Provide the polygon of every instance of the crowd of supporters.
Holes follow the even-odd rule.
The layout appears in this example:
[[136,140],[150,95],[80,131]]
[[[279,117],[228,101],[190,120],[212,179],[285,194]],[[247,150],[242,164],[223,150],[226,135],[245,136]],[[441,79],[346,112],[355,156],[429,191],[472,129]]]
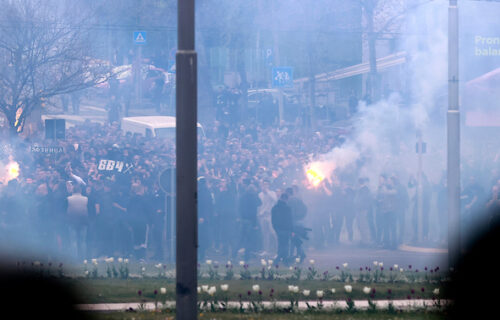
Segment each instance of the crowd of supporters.
[[[344,137],[338,130],[324,129],[318,132],[302,127],[243,125],[232,126],[216,121],[205,127],[205,135],[199,137],[198,158],[199,191],[198,200],[200,259],[213,255],[249,259],[259,256],[277,257],[280,238],[278,230],[283,225],[289,226],[289,243],[281,254],[283,260],[306,256],[302,244],[319,249],[339,244],[344,229],[348,242],[370,247],[376,246],[394,250],[410,235],[416,239],[417,203],[415,178],[403,182],[395,173],[381,173],[376,189],[368,187],[374,183],[354,173],[325,180],[313,189],[306,179],[305,167],[313,155],[323,154],[342,144]],[[15,144],[10,155],[19,165],[19,176],[5,183],[0,191],[0,241],[41,245],[53,254],[66,254],[80,259],[104,256],[116,256],[162,260],[168,248],[163,233],[172,220],[166,220],[165,194],[159,184],[159,176],[164,169],[175,167],[175,140],[166,138],[147,138],[123,133],[117,124],[86,123],[67,129],[66,139],[53,141],[30,139]],[[444,183],[432,185],[423,175],[423,238],[429,237],[431,194],[435,195],[438,228],[437,241],[445,242],[446,235],[446,187]],[[473,200],[464,210],[470,211],[488,198],[482,188],[472,181],[464,190],[464,195]],[[272,216],[279,199],[292,208],[291,221],[284,222]],[[488,206],[497,206],[496,194],[497,186]],[[59,148],[52,152],[42,152],[47,145]],[[296,203],[302,203],[299,211]]]

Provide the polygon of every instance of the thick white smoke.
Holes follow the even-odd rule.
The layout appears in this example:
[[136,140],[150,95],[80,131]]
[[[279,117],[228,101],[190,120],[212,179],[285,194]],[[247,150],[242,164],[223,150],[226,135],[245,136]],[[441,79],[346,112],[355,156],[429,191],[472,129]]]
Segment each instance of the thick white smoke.
[[[408,55],[407,69],[400,74],[401,80],[408,79],[410,98],[404,101],[401,95],[397,93],[372,105],[360,104],[358,113],[352,120],[352,131],[344,143],[326,154],[320,155],[308,164],[307,168],[317,167],[328,177],[332,174],[337,175],[342,174],[345,169],[350,168],[349,164],[357,166],[357,176],[370,178],[370,186],[375,190],[380,174],[398,175],[403,182],[411,175],[416,176],[418,162],[415,147],[417,140],[417,132],[421,132],[423,141],[427,143],[427,153],[423,158],[423,167],[428,176],[432,176],[435,183],[439,180],[444,169],[445,159],[443,150],[446,141],[444,117],[447,105],[445,100],[447,77],[447,13],[445,5],[432,3],[407,13],[407,19],[402,32],[409,35],[404,37],[405,41],[401,43],[400,51],[405,51]],[[424,24],[426,29],[421,29]]]

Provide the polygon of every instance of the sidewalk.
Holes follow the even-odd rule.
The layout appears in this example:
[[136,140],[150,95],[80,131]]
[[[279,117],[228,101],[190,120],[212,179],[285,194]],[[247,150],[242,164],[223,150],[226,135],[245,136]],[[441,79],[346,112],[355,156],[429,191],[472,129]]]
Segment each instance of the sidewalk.
[[[85,304],[77,305],[77,309],[85,311],[123,311],[132,309],[135,310],[155,310],[155,303],[149,302],[141,304],[139,303],[120,303],[98,304]],[[392,303],[395,309],[398,309],[408,311],[426,308],[429,310],[437,309],[436,302],[438,301],[419,299],[421,300],[393,300]],[[331,301],[323,301],[323,309],[347,309],[347,304],[345,300]],[[262,303],[265,308],[272,309],[275,303],[275,307],[285,308],[290,306],[290,301],[275,301],[277,302],[264,301]],[[309,301],[299,301],[298,308],[300,310],[307,310],[308,308],[307,304],[312,307],[317,307],[317,300],[311,300]],[[355,308],[363,310],[368,309],[369,305],[367,300],[354,300]],[[388,309],[389,300],[376,300],[375,303],[378,310]],[[229,301],[228,304],[229,308],[239,308],[241,304],[237,301]],[[175,306],[175,301],[167,301],[165,307],[166,308]],[[251,307],[250,302],[246,301],[242,302],[245,309]],[[449,301],[441,300],[441,307],[445,306]],[[162,303],[158,302],[158,308],[164,308]]]

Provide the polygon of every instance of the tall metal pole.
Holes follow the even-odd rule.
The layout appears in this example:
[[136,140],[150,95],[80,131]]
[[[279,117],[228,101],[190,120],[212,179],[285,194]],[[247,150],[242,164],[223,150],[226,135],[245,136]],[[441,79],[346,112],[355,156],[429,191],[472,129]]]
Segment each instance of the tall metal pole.
[[416,211],[417,217],[417,233],[416,237],[417,241],[421,243],[424,239],[423,238],[423,144],[422,131],[419,129],[417,132],[417,145],[418,145],[417,149],[418,153],[417,158],[418,156],[417,177],[417,188],[416,192],[417,198],[417,213]]
[[198,244],[197,199],[197,64],[197,57],[194,44],[195,36],[195,0],[178,0],[178,50],[176,56],[176,176],[177,196],[176,219],[176,319],[180,320],[197,319],[197,248]]
[[460,124],[459,101],[459,71],[458,34],[459,30],[458,25],[458,11],[457,0],[449,0],[448,49],[449,60],[448,69],[449,76],[448,87],[448,101],[449,103],[447,117],[447,176],[448,198],[448,235],[449,259],[450,267],[452,267],[460,256],[460,243],[461,239],[460,232],[460,151]]
[[[274,62],[277,67],[281,65],[280,60],[279,44],[278,29],[275,17],[275,12],[276,0],[271,3],[272,6],[271,11],[273,23],[273,48]],[[284,120],[283,89],[278,87],[278,126],[280,126]]]

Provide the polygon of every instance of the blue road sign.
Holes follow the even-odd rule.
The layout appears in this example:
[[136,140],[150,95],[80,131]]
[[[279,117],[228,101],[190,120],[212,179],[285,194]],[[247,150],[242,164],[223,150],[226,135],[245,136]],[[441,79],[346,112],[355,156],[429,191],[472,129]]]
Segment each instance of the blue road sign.
[[145,31],[134,31],[133,34],[133,38],[134,44],[146,44],[147,34]]
[[272,49],[267,49],[265,52],[265,56],[266,64],[270,67],[274,66],[273,65],[274,60],[273,53]]
[[273,68],[272,69],[272,87],[275,88],[289,88],[293,87],[293,67],[275,67]]

